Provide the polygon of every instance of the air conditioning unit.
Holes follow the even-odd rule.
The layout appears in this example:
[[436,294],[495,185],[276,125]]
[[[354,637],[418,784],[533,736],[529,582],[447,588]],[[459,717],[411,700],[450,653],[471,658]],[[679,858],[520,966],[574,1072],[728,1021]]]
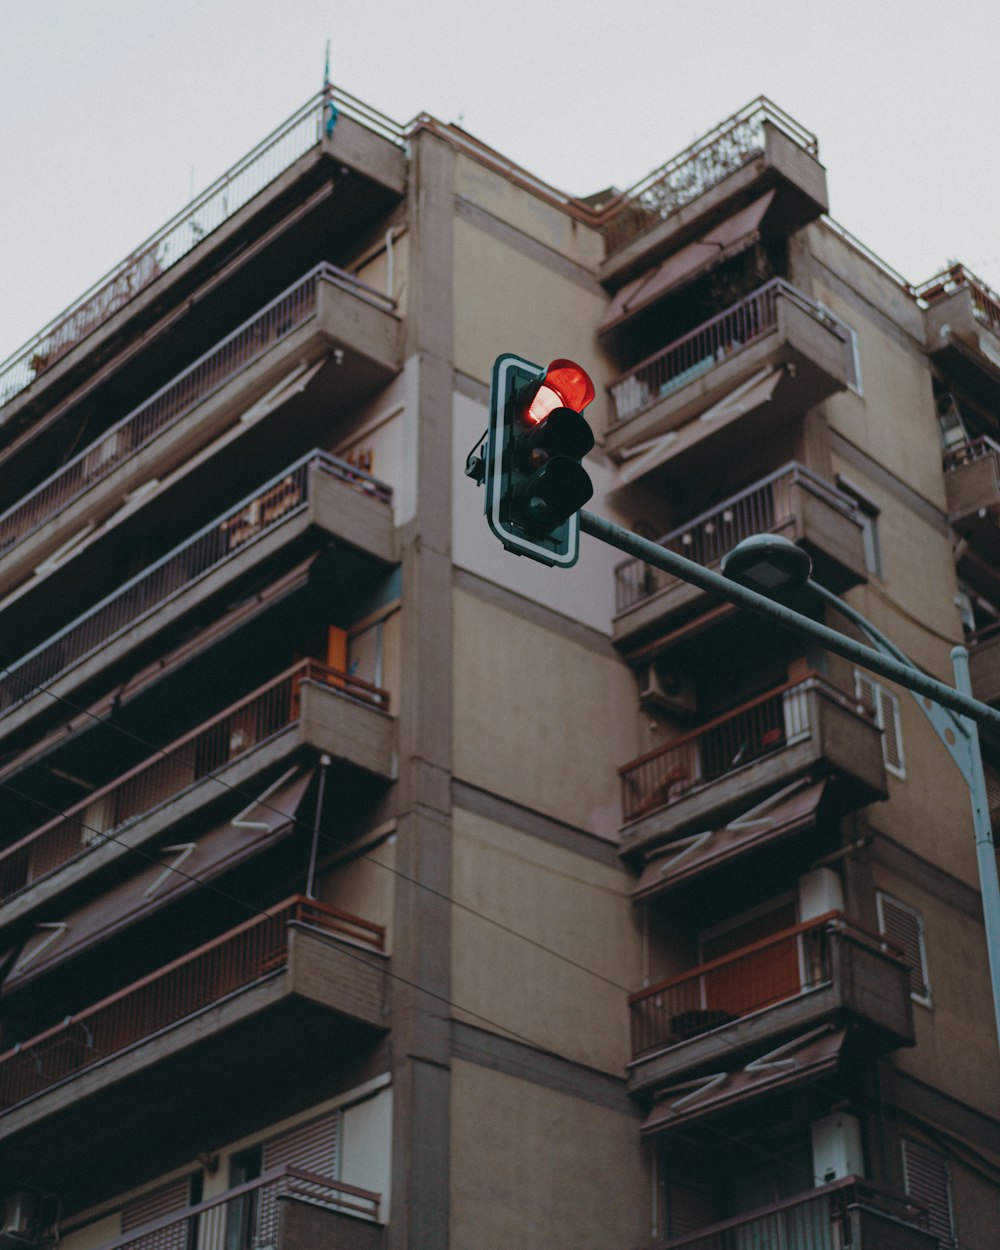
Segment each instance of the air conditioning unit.
[[2,1219],[0,1223],[0,1246],[11,1249],[52,1245],[56,1240],[55,1227],[58,1217],[59,1204],[57,1199],[29,1190],[19,1190],[8,1194],[2,1203]]
[[688,680],[672,674],[662,674],[652,663],[639,670],[638,677],[640,706],[644,711],[651,712],[659,711],[674,716],[692,716],[697,710],[697,698],[693,687]]

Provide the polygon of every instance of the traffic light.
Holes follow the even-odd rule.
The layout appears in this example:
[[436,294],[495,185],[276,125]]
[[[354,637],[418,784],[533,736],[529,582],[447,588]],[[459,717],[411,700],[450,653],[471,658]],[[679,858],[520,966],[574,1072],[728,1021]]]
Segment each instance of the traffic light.
[[490,416],[485,455],[486,513],[490,527],[507,549],[551,566],[571,567],[579,555],[579,511],[594,493],[590,478],[580,462],[594,446],[594,436],[581,412],[594,397],[594,385],[584,369],[570,360],[558,359],[545,368],[508,353],[498,357],[494,363],[490,399]]

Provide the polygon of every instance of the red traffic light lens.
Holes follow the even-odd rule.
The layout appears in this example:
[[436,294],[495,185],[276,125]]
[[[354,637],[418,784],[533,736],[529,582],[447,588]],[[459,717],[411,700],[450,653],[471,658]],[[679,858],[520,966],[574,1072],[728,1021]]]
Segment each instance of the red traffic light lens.
[[576,363],[566,359],[557,359],[548,366],[546,374],[523,417],[528,424],[537,424],[544,420],[553,409],[566,407],[580,413],[594,397],[595,389],[592,381],[584,369]]

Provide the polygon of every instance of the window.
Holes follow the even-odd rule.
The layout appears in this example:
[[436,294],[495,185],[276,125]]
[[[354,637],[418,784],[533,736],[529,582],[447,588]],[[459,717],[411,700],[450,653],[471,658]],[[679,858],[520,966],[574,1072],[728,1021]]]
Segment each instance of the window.
[[866,571],[878,577],[883,577],[883,567],[880,543],[878,521],[880,509],[871,499],[841,475],[837,475],[838,488],[851,499],[861,526]]
[[903,749],[899,711],[899,702],[897,696],[864,674],[855,669],[855,694],[865,712],[871,717],[882,732],[882,747],[883,759],[887,770],[901,779],[905,779],[905,761]]
[[941,1247],[949,1247],[955,1245],[955,1229],[948,1166],[943,1156],[918,1142],[905,1138],[901,1140],[904,1191],[918,1205],[927,1209],[930,1231],[937,1236]]
[[911,907],[877,890],[876,898],[879,932],[903,952],[904,957],[910,968],[910,984],[911,998],[930,1007],[931,995],[927,967],[923,920],[919,913]]

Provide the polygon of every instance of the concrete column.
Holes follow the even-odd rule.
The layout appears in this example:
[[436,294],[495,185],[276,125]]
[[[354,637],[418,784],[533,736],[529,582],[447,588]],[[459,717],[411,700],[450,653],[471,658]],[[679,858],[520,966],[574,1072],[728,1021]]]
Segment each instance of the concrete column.
[[451,874],[452,662],[451,530],[453,256],[453,153],[446,143],[422,131],[413,140],[408,205],[411,230],[410,295],[405,344],[407,367],[414,373],[413,405],[404,418],[414,424],[408,444],[416,449],[416,515],[400,535],[403,580],[402,669],[399,714],[400,771],[396,799],[398,841],[390,1048],[394,1086],[393,1194],[388,1250],[442,1250],[448,1245],[449,1187],[450,904]]

